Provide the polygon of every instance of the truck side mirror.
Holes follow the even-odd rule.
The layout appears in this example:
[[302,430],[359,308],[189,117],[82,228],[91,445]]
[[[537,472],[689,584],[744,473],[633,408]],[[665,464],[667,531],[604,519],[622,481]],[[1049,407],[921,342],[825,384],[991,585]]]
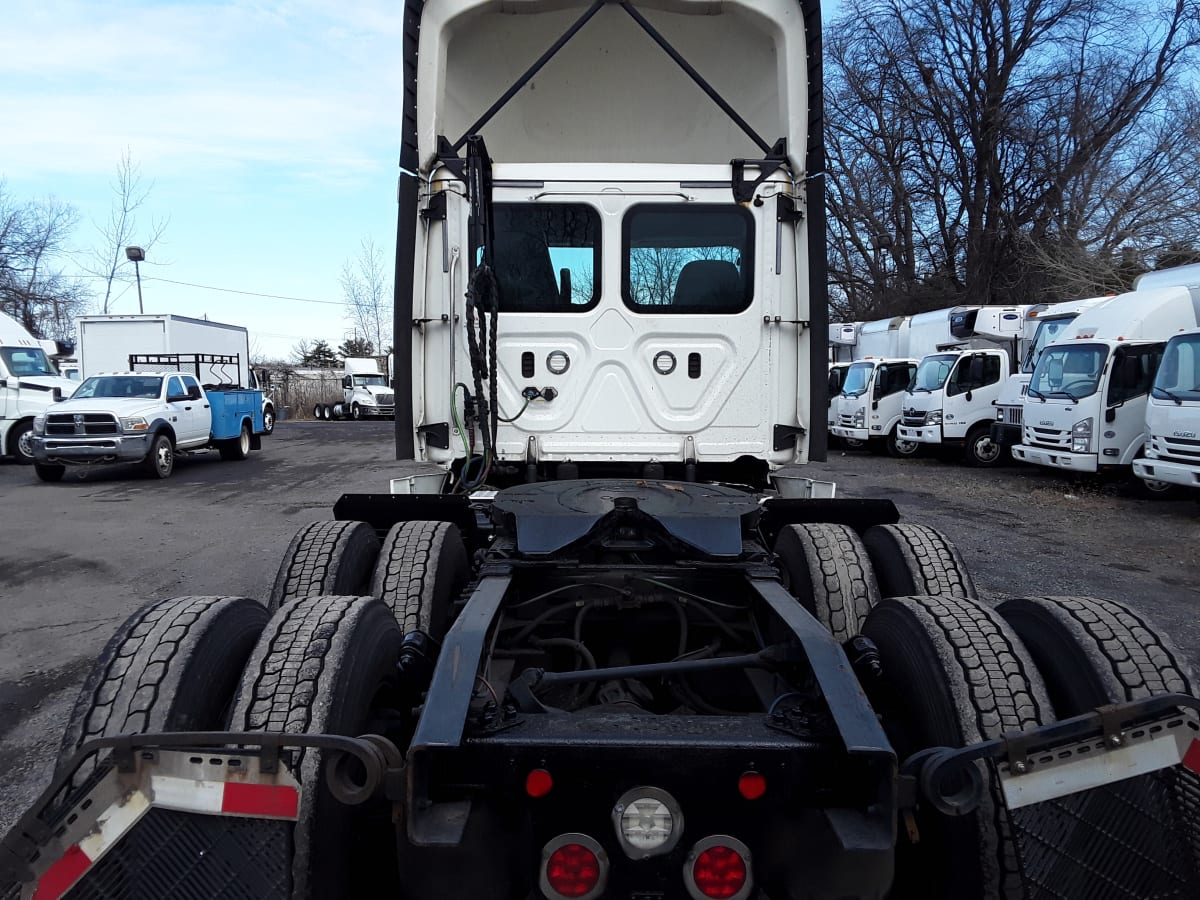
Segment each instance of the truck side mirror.
[[201,392],[199,387],[195,385],[188,386],[187,396],[189,400],[197,400],[201,399]]

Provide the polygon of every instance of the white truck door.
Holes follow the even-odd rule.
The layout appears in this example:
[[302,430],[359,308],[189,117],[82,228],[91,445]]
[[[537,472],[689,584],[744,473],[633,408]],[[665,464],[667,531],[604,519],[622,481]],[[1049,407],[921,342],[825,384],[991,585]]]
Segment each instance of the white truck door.
[[[189,399],[181,376],[175,375],[167,378],[166,395],[166,405],[174,421],[177,445],[184,445],[196,442],[200,436],[198,430],[200,423],[197,418],[202,418],[202,408],[203,400],[193,400]],[[207,419],[203,422],[207,426]]]
[[1103,421],[1094,424],[1099,437],[1099,465],[1130,465],[1144,445],[1146,406],[1149,393],[1162,358],[1165,344],[1156,343],[1140,345],[1126,345],[1117,348],[1112,355],[1105,393]]
[[1008,356],[1001,351],[978,351],[964,353],[957,362],[947,381],[943,409],[943,434],[950,439],[962,439],[973,424],[983,421],[989,424],[995,417],[995,410],[992,403],[998,396],[1002,378],[1006,370],[1005,362]]

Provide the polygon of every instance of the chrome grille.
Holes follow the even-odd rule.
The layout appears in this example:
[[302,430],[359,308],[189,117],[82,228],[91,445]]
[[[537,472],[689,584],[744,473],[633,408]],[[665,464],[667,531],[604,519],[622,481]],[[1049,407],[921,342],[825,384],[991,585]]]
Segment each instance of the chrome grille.
[[119,428],[115,417],[109,414],[95,413],[59,413],[47,415],[45,430],[47,436],[82,435],[110,435],[119,433]]
[[389,393],[385,394],[381,393],[376,395],[376,400],[379,405],[390,405],[394,404],[394,394]]
[[919,427],[924,425],[926,413],[913,409],[904,409],[902,412],[901,424],[910,427]]
[[1169,437],[1162,435],[1151,436],[1151,448],[1160,460],[1194,466],[1200,466],[1200,440]]

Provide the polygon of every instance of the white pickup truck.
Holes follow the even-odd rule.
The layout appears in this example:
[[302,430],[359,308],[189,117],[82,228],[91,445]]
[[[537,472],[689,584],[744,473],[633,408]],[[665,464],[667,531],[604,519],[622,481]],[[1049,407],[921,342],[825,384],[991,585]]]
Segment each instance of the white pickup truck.
[[71,397],[35,419],[32,441],[36,475],[45,482],[61,481],[67,466],[139,462],[152,477],[167,478],[172,474],[176,453],[214,448],[226,460],[242,460],[261,445],[260,435],[264,432],[261,392],[237,389],[205,392],[193,375],[175,371],[115,373],[94,376],[85,380]]

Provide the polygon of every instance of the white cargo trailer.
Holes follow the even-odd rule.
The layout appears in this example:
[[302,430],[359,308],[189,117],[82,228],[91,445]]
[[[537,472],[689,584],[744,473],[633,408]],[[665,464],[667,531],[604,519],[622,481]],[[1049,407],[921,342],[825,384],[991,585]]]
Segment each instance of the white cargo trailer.
[[[90,315],[77,318],[77,357],[81,377],[85,379],[96,374],[129,371],[129,355],[182,354],[199,354],[237,357],[237,364],[221,363],[201,364],[200,379],[203,384],[235,386],[255,390],[260,389],[259,380],[251,367],[248,330],[241,326],[171,314],[129,314],[125,315]],[[276,415],[273,399],[264,391],[263,411],[266,434],[273,431]]]

